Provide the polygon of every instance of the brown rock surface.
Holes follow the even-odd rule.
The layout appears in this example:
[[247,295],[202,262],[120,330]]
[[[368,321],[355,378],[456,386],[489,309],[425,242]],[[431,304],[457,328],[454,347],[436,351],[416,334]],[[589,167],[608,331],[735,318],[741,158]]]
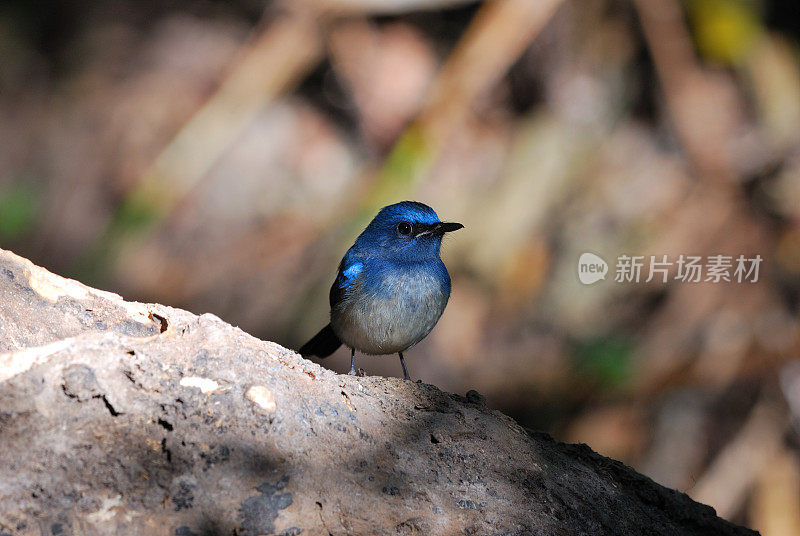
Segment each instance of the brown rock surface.
[[560,444],[544,434],[526,432],[508,417],[485,407],[476,392],[466,397],[444,393],[433,386],[390,378],[341,376],[322,368],[275,344],[258,340],[210,315],[199,316],[160,305],[123,302],[121,298],[54,275],[9,252],[0,250],[0,381],[0,535],[229,535],[458,534],[481,535],[664,534],[754,534],[716,517],[714,511],[580,445]]

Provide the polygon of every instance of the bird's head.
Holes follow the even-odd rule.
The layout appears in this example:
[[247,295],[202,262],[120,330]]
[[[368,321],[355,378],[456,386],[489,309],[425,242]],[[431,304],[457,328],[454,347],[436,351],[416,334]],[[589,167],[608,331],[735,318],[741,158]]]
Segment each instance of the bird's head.
[[382,208],[356,241],[355,246],[359,251],[371,255],[407,259],[412,261],[438,257],[442,238],[445,233],[457,230],[464,226],[459,223],[441,222],[433,209],[421,202],[405,201]]

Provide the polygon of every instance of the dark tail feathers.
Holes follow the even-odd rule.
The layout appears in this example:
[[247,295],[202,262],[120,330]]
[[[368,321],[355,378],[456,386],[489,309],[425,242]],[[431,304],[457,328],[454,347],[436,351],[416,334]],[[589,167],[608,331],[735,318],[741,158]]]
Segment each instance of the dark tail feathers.
[[319,332],[297,351],[304,357],[316,356],[322,358],[329,356],[342,344],[340,340],[334,332],[330,323]]

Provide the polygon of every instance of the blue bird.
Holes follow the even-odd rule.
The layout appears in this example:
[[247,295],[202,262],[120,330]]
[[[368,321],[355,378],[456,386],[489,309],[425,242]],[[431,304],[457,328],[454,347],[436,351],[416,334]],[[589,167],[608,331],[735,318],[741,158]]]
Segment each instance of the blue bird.
[[463,228],[461,223],[441,222],[433,208],[418,202],[405,201],[382,208],[345,254],[339,266],[338,273],[330,291],[331,322],[298,350],[305,357],[328,357],[343,343],[351,349],[351,366],[349,374],[355,375],[355,351],[373,355],[398,354],[406,380],[410,379],[403,356],[404,352],[425,338],[440,318],[448,301],[451,289],[450,276],[439,255],[443,234]]

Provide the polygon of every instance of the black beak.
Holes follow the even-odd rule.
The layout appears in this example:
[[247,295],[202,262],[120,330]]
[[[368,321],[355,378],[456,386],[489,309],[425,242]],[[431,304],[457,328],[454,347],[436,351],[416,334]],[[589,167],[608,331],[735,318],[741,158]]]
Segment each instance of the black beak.
[[425,225],[416,235],[417,237],[426,236],[441,236],[448,232],[451,232],[465,227],[461,223],[445,222],[438,222],[430,225]]
[[453,222],[440,222],[434,225],[434,234],[442,234],[458,230],[464,227],[462,224]]

